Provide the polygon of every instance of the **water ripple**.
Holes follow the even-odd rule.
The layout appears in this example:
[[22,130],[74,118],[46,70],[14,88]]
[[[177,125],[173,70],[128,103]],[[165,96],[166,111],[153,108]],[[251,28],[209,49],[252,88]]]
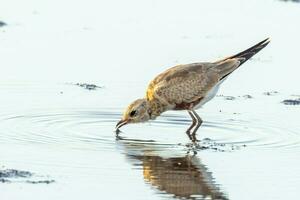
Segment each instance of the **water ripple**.
[[[44,110],[35,113],[16,115],[1,115],[1,130],[2,138],[1,142],[28,143],[34,143],[52,145],[59,145],[79,149],[83,148],[93,150],[109,150],[114,148],[115,138],[114,127],[116,122],[120,119],[121,115],[119,111],[103,110],[98,111],[86,110],[52,111]],[[276,119],[271,118],[267,121],[263,121],[254,119],[239,119],[239,115],[233,119],[225,114],[216,116],[209,116],[208,119],[214,119],[214,121],[205,121],[198,133],[199,139],[209,138],[218,144],[239,145],[255,148],[281,148],[292,149],[300,147],[300,136],[299,131],[291,128],[282,126],[282,124],[276,125]],[[161,145],[177,145],[179,140],[188,142],[184,130],[189,126],[190,122],[189,118],[178,115],[167,114],[148,124],[138,125],[131,125],[131,129],[121,134],[125,139],[130,137],[136,142],[155,143]],[[166,129],[174,134],[166,134]]]

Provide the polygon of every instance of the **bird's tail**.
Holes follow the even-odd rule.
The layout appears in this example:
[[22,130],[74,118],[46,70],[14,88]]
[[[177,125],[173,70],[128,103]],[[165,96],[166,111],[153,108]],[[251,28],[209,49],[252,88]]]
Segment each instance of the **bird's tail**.
[[251,47],[250,48],[235,55],[231,56],[225,59],[233,59],[235,58],[240,59],[240,65],[241,65],[257,53],[269,44],[270,40],[269,38],[268,38],[264,40]]
[[[236,69],[244,63],[261,50],[268,45],[270,41],[269,38],[266,39],[249,48],[239,53],[232,56],[226,58],[220,61],[215,62],[220,64],[219,68],[221,69],[222,68],[224,69],[224,75],[221,79],[221,80],[228,76],[230,74]],[[234,60],[236,59],[240,62],[239,63],[238,65],[234,66],[230,69],[223,68],[224,67],[220,66],[224,63],[229,63],[229,61]]]

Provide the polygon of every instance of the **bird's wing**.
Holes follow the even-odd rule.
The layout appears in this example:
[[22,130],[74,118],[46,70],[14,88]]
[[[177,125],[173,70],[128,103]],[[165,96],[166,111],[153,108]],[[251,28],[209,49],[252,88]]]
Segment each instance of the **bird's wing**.
[[219,75],[218,71],[214,70],[216,64],[212,63],[196,63],[192,64],[175,66],[158,75],[154,80],[152,80],[148,87],[146,96],[148,100],[157,99],[166,104],[174,108],[175,107],[186,109],[193,103],[197,103],[203,98],[205,97],[206,93],[216,85],[219,81],[221,76]]
[[268,45],[270,41],[268,38],[262,41],[242,52],[213,63],[197,63],[175,66],[158,75],[148,86],[146,97],[148,100],[157,99],[166,104],[166,105],[182,107],[186,110],[189,106],[201,101],[212,88],[219,82],[224,79],[241,65],[262,49]]

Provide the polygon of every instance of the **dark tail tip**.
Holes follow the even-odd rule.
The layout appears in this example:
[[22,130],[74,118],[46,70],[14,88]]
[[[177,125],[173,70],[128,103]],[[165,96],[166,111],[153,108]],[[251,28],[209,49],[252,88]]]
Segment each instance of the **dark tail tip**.
[[[248,49],[237,54],[229,57],[224,60],[231,59],[239,59],[240,61],[239,67],[240,66],[265,47],[270,43],[270,39],[268,38],[264,40],[249,48]],[[220,79],[221,80],[228,76],[228,75],[232,73],[233,72],[231,72],[227,74]]]
[[230,57],[226,59],[238,58],[241,58],[242,60],[240,65],[247,61],[249,59],[265,47],[270,43],[270,38],[268,38],[260,42],[246,50]]

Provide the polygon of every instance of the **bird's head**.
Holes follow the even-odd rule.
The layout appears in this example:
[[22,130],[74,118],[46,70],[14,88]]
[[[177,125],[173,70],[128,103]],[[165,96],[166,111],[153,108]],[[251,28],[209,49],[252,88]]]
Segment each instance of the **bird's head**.
[[118,122],[116,126],[116,130],[129,123],[136,123],[148,121],[150,119],[149,108],[149,102],[145,99],[137,99],[128,106],[124,112],[123,115],[122,119]]

